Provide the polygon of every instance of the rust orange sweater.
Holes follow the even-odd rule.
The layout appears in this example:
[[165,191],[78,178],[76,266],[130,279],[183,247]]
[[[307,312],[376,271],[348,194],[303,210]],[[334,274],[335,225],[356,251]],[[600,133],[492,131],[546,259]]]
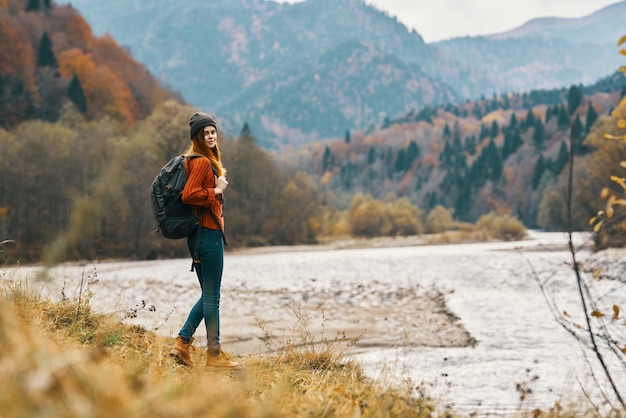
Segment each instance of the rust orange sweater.
[[210,159],[203,157],[188,159],[188,179],[182,193],[182,202],[195,206],[198,211],[206,207],[199,221],[201,226],[211,229],[218,230],[220,229],[209,212],[212,211],[216,218],[219,220],[222,231],[224,230],[224,221],[221,202],[219,196],[215,196],[216,179],[211,167]]

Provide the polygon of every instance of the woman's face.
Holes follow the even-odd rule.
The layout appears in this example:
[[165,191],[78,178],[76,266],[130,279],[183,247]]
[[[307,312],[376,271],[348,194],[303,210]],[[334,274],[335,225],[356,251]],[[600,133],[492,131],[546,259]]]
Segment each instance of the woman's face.
[[216,147],[217,143],[217,131],[215,127],[213,126],[206,126],[203,131],[204,137],[205,142],[208,147],[212,149]]

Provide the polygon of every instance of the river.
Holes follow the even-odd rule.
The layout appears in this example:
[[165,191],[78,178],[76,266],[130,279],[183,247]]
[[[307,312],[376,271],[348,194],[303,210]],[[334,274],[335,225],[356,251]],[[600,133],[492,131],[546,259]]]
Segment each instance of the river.
[[[326,331],[341,331],[341,326],[364,334],[368,343],[356,346],[347,353],[362,364],[367,374],[383,383],[408,384],[416,391],[432,398],[440,405],[462,414],[503,415],[536,408],[547,410],[556,403],[582,398],[582,389],[599,405],[598,392],[586,365],[598,363],[587,351],[588,363],[578,341],[556,322],[537,281],[544,282],[559,312],[567,311],[576,323],[582,324],[578,292],[570,254],[566,249],[567,234],[531,232],[529,239],[521,241],[448,245],[429,245],[341,250],[291,249],[283,251],[230,253],[226,255],[222,296],[222,332],[224,345],[250,353],[264,351],[259,320],[276,333],[294,317],[285,320],[285,306],[291,302],[312,304],[325,310],[322,320],[331,324]],[[189,271],[189,259],[58,267],[52,272],[57,288],[50,293],[57,294],[61,282],[66,293],[77,287],[77,278],[94,291],[93,303],[100,307],[118,306],[127,311],[134,304],[134,319],[159,332],[173,336],[199,292]],[[604,295],[602,302],[608,305],[621,304],[625,309],[626,291],[622,283],[606,280],[594,283],[594,289]],[[455,316],[452,326],[430,326],[436,315]],[[445,299],[446,313],[429,305],[416,306],[441,298]],[[618,367],[618,384],[626,389],[624,369]],[[576,254],[581,260],[592,256],[587,249]],[[462,332],[468,333],[476,343],[468,346]],[[576,234],[576,245],[584,242],[585,234]],[[436,290],[438,297],[424,297]],[[368,333],[379,334],[368,341]],[[23,266],[22,273],[33,271]]]

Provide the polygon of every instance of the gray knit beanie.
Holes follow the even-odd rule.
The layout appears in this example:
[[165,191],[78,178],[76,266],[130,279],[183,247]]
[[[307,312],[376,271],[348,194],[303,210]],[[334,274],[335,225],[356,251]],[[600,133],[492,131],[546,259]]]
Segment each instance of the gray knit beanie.
[[217,130],[217,123],[215,119],[212,115],[202,112],[196,112],[191,116],[189,121],[190,129],[190,138],[193,138],[196,133],[202,129],[207,126],[214,126]]

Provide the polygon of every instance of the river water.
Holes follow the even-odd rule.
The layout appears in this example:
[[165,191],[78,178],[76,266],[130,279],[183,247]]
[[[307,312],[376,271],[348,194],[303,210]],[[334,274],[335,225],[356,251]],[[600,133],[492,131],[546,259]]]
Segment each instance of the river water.
[[[448,310],[459,318],[458,322],[478,342],[473,346],[446,348],[410,344],[413,335],[419,335],[420,322],[413,334],[409,328],[402,334],[407,341],[370,347],[357,347],[348,353],[362,364],[367,374],[383,383],[408,384],[416,391],[432,398],[440,405],[465,415],[505,415],[537,408],[547,410],[556,403],[581,398],[584,390],[600,407],[597,386],[590,377],[588,364],[597,365],[597,361],[555,319],[537,281],[544,283],[558,312],[567,311],[575,323],[583,325],[575,276],[571,267],[571,254],[566,250],[567,234],[531,232],[529,239],[516,242],[413,246],[359,249],[298,251],[293,249],[263,253],[226,254],[222,299],[237,301],[222,305],[223,335],[233,334],[236,328],[243,334],[255,324],[229,323],[229,319],[253,311],[272,318],[271,308],[292,300],[305,301],[313,294],[329,299],[328,289],[339,289],[332,304],[353,304],[354,295],[370,287],[381,289],[436,288],[444,295]],[[100,264],[91,274],[82,266],[66,266],[55,269],[54,274],[62,279],[98,276],[100,284],[93,285],[100,306],[110,306],[129,296],[156,304],[158,320],[169,324],[151,327],[173,336],[198,294],[197,284],[189,275],[189,259]],[[626,308],[626,289],[622,283],[606,280],[594,283],[594,290],[603,295],[601,302],[609,307],[616,303]],[[363,312],[378,307],[380,301],[373,299],[361,311],[350,309],[356,319]],[[625,370],[617,366],[618,387],[626,388]],[[397,309],[407,310],[411,293],[405,291]],[[576,255],[581,261],[591,256],[590,251],[582,250]],[[156,315],[149,309],[139,307],[137,315]],[[574,237],[577,246],[585,242],[585,235],[579,234]],[[606,390],[605,382],[596,366],[596,374]],[[239,342],[251,347],[251,340]],[[427,321],[419,319],[425,328]]]
[[[357,356],[371,375],[394,382],[409,379],[416,388],[457,412],[482,416],[513,414],[538,408],[545,410],[560,402],[564,407],[570,401],[590,396],[602,411],[596,383],[591,379],[588,364],[593,364],[596,375],[607,391],[606,381],[597,366],[597,361],[588,350],[584,353],[576,339],[556,322],[540,289],[538,279],[546,285],[549,297],[558,307],[558,312],[568,311],[577,324],[583,325],[578,291],[569,252],[553,247],[567,242],[567,234],[531,233],[533,240],[526,242],[419,247],[385,250],[403,261],[402,275],[413,277],[423,284],[431,283],[442,289],[454,290],[446,296],[449,307],[479,344],[471,348],[429,348],[389,350],[385,349],[371,351]],[[596,294],[606,295],[601,300],[606,305],[619,304],[623,307],[626,300],[626,289],[622,283],[606,281],[594,283]],[[611,361],[620,391],[626,390],[626,377],[623,366]],[[576,254],[579,261],[591,255],[587,250]],[[577,235],[577,244],[584,243],[585,236]],[[400,262],[389,258],[390,267]],[[583,408],[592,408],[588,402],[582,402]],[[609,361],[614,358],[605,353]]]
[[[568,401],[583,398],[582,387],[600,408],[596,385],[590,378],[588,364],[596,365],[597,361],[589,353],[587,362],[580,345],[575,338],[556,322],[538,283],[545,283],[550,299],[558,305],[558,312],[567,311],[579,325],[583,323],[575,275],[571,267],[572,256],[567,249],[567,234],[531,232],[530,239],[518,242],[379,248],[325,252],[297,252],[261,255],[254,259],[233,257],[228,260],[226,268],[231,276],[244,277],[254,270],[257,280],[270,282],[272,286],[288,286],[297,291],[293,283],[302,283],[314,276],[318,282],[331,282],[339,278],[344,282],[413,283],[424,287],[433,286],[446,293],[447,305],[478,343],[473,347],[451,348],[398,347],[357,350],[354,355],[364,366],[368,374],[384,383],[411,382],[417,393],[421,392],[459,413],[483,416],[512,414],[537,408],[547,410],[557,402],[566,406]],[[609,306],[626,301],[626,289],[622,283],[605,281],[594,284],[595,290],[606,296],[601,300]],[[619,386],[626,388],[624,369],[617,365]],[[574,244],[578,246],[587,242],[584,234],[574,235]],[[592,255],[589,251],[581,250],[576,254],[579,261]],[[596,367],[596,373],[603,385],[605,381]],[[584,403],[583,408],[591,407],[590,403]]]

